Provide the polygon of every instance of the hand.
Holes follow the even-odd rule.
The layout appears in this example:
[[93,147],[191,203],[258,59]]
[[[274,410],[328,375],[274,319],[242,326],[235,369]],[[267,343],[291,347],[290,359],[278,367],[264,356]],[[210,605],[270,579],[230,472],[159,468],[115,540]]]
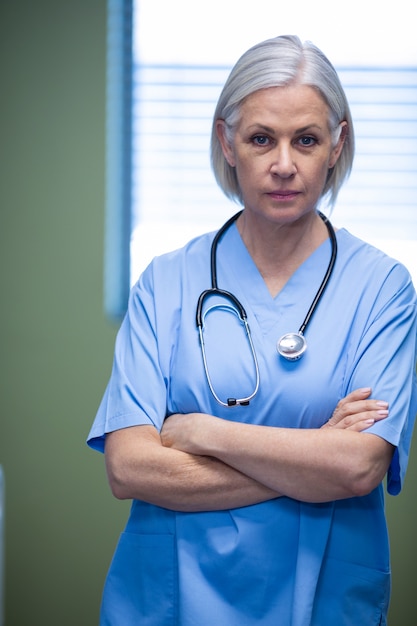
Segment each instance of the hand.
[[198,439],[204,441],[204,429],[207,424],[219,418],[201,413],[190,413],[188,414],[173,414],[165,420],[160,434],[162,445],[165,447],[173,448],[196,455],[201,454],[197,444]]
[[334,411],[332,416],[327,423],[322,426],[322,428],[331,428],[347,429],[360,432],[372,426],[375,422],[386,418],[389,414],[387,402],[368,399],[371,393],[371,388],[362,388],[354,391],[349,394],[339,402]]

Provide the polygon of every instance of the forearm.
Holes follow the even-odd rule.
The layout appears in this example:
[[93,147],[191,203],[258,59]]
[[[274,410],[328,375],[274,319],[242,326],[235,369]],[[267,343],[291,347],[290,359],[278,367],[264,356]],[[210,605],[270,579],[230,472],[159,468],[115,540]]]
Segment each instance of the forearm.
[[114,496],[123,499],[139,499],[171,510],[186,511],[221,510],[246,506],[278,497],[278,493],[218,459],[207,456],[196,455],[162,446],[159,435],[153,427],[141,426],[117,431],[106,436],[106,466],[110,485]]
[[289,497],[304,501],[321,502],[364,495],[374,488],[383,479],[392,456],[392,447],[377,436],[336,429],[291,429],[257,426],[226,421],[209,416],[205,428],[200,416],[199,428],[194,430],[191,448],[194,453],[213,456],[271,489]]

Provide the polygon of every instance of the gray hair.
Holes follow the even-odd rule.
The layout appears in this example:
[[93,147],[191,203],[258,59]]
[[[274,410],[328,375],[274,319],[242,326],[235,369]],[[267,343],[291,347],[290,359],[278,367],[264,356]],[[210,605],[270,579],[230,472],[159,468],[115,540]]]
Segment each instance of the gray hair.
[[354,137],[353,124],[348,102],[339,78],[333,66],[324,54],[311,42],[302,43],[298,37],[288,35],[269,39],[254,46],[242,55],[233,68],[221,92],[214,115],[211,140],[211,162],[216,181],[227,197],[243,204],[243,200],[235,169],[225,159],[216,130],[216,122],[220,119],[224,120],[229,142],[233,139],[234,130],[239,120],[241,105],[246,98],[258,90],[274,87],[285,86],[295,82],[316,88],[329,107],[330,115],[329,124],[333,137],[334,146],[340,137],[341,121],[347,121],[347,134],[342,151],[334,167],[330,171],[321,198],[326,199],[329,206],[333,207],[340,189],[345,179],[349,176],[352,166],[354,154]]

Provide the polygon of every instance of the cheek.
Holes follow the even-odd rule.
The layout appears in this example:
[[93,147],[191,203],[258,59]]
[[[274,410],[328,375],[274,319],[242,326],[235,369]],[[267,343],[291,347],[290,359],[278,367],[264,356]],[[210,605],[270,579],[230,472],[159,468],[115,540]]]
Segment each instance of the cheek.
[[238,155],[236,162],[236,167],[240,172],[245,173],[245,176],[255,179],[260,176],[264,175],[270,171],[271,165],[271,159],[263,155],[259,155],[255,156],[243,152],[243,154]]
[[246,182],[243,179],[247,179],[248,175],[250,177],[251,173],[254,169],[250,160],[246,156],[241,154],[237,154],[235,160],[235,166],[238,177],[242,177],[242,181],[242,182]]
[[307,167],[306,166],[302,172],[299,171],[300,178],[301,178],[307,190],[310,190],[314,195],[321,194],[326,182],[329,170],[327,161],[318,166],[317,163],[313,166]]
[[252,161],[239,160],[235,169],[240,188],[246,192],[246,194],[251,193],[251,191],[255,191],[263,182],[266,176],[259,163]]
[[311,169],[311,177],[317,180],[322,180],[327,178],[328,172],[330,168],[330,163],[329,158],[323,158],[318,160]]

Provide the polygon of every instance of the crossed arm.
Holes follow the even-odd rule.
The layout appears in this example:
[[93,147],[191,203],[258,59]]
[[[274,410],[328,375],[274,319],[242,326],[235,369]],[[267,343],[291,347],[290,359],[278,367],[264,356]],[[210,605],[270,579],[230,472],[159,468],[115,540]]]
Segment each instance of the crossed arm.
[[258,426],[232,422],[204,414],[175,415],[167,419],[160,434],[151,426],[139,426],[118,430],[106,436],[105,454],[108,477],[113,494],[120,499],[140,499],[172,510],[183,511],[221,510],[245,506],[284,496],[311,502],[322,502],[366,494],[378,485],[384,477],[392,457],[393,447],[379,436],[360,433],[377,420],[384,419],[388,414],[386,403],[368,399],[371,389],[361,389],[353,392],[340,401],[328,423],[320,429],[292,429]]

